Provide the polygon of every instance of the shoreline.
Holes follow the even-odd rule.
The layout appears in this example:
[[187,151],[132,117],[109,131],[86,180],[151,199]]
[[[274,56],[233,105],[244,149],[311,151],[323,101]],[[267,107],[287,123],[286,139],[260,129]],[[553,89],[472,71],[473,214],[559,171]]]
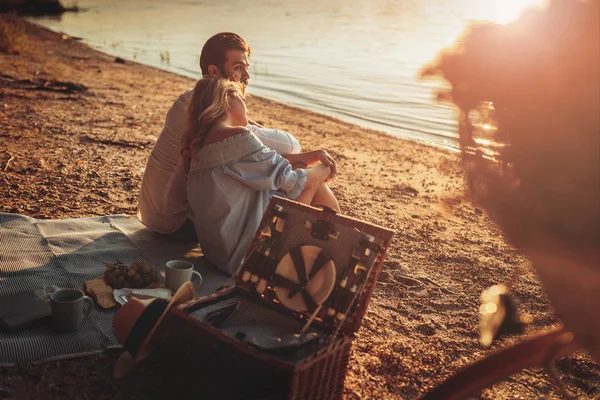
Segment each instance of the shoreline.
[[[425,136],[437,137],[440,142],[432,140],[414,138],[406,134],[394,133],[385,129],[386,122],[376,122],[380,127],[370,127],[367,121],[363,124],[347,120],[342,116],[338,116],[287,103],[282,100],[272,99],[268,97],[257,95],[250,93],[251,96],[264,100],[287,106],[298,110],[302,112],[310,112],[315,113],[324,117],[330,117],[336,120],[376,132],[380,132],[398,139],[424,144],[443,149],[447,149],[451,152],[459,152],[458,137],[450,138],[433,133],[429,133],[418,129],[404,129],[404,131],[412,131]],[[163,68],[157,63],[143,63],[132,57],[118,54],[111,54],[108,48],[88,42],[84,37],[73,36],[61,30],[55,30],[37,23],[35,19],[27,21],[31,23],[60,35],[64,35],[78,41],[94,50],[106,55],[117,58],[121,58],[130,63],[134,63],[161,70],[179,77],[196,81],[198,78],[174,68],[169,63],[169,68]],[[435,102],[433,91],[431,97],[431,103]],[[198,77],[200,73],[199,66],[196,65]],[[449,144],[442,144],[443,140],[449,141]],[[252,89],[252,78],[250,84],[250,92]],[[391,128],[395,127],[391,124]]]
[[[339,176],[330,183],[344,214],[397,231],[353,348],[344,393],[346,399],[372,398],[415,399],[465,365],[490,353],[478,344],[478,306],[480,291],[495,283],[506,283],[515,270],[521,277],[513,288],[519,307],[538,321],[526,333],[547,330],[559,324],[534,273],[519,268],[527,260],[507,243],[497,228],[464,198],[464,184],[457,154],[441,149],[253,95],[248,101],[251,117],[266,126],[285,130],[297,137],[305,151],[325,147],[338,162]],[[194,83],[194,79],[135,62],[115,63],[115,58],[77,41],[33,24],[24,23],[26,43],[20,54],[0,54],[0,211],[56,219],[123,213],[134,214],[144,165],[174,99]],[[109,351],[97,356],[1,369],[0,386],[3,398],[61,398],[126,399],[112,379],[111,371],[119,351]],[[518,374],[481,392],[484,398],[560,398],[549,377],[539,368]],[[600,367],[583,352],[562,359],[557,366],[566,385],[576,398],[592,398],[600,393]],[[501,340],[494,348],[509,344],[524,335]],[[151,364],[143,378],[152,383]],[[152,394],[151,388],[138,394]]]

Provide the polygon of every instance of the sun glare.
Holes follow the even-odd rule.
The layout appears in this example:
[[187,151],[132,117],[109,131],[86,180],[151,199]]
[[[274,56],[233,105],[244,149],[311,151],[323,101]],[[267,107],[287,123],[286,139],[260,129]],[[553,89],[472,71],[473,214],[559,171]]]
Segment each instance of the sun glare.
[[529,6],[539,6],[544,4],[544,0],[490,0],[492,10],[490,10],[492,18],[498,23],[502,24],[506,24],[516,19],[523,10]]

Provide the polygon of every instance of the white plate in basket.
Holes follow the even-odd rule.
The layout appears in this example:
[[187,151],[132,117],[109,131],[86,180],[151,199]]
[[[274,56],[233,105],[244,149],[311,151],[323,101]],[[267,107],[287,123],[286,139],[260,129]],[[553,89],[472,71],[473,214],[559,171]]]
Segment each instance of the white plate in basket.
[[[329,260],[315,276],[306,284],[306,289],[317,305],[321,305],[330,295],[335,285],[336,273],[335,265],[332,259],[327,257]],[[301,293],[299,292],[291,298],[287,298],[291,290],[283,287],[275,287],[275,292],[278,298],[284,306],[295,311],[302,312],[306,311],[308,308]],[[290,253],[287,253],[280,261],[276,269],[276,273],[289,280],[298,283],[299,279],[294,262]],[[317,246],[309,245],[301,245],[300,249],[302,253],[306,271],[309,275],[318,256],[323,250]]]

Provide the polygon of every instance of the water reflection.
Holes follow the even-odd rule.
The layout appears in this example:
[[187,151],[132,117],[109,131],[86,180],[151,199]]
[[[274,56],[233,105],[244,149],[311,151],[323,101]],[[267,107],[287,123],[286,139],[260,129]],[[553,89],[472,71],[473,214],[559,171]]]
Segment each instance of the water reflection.
[[167,2],[156,0],[79,0],[78,6],[87,12],[65,14],[61,19],[41,18],[36,21],[52,29],[83,38],[93,46],[109,53],[195,77],[199,76],[198,55],[205,40],[218,31],[233,31],[243,35],[253,48],[250,92],[400,135],[441,144],[457,144],[456,113],[453,107],[431,102],[432,87],[438,83],[416,81],[415,77],[420,66],[432,58],[440,48],[451,44],[463,29],[467,21],[475,19],[504,20],[522,6],[536,1],[478,0],[318,0],[293,1],[255,0],[250,4],[244,0],[221,2],[178,0]]

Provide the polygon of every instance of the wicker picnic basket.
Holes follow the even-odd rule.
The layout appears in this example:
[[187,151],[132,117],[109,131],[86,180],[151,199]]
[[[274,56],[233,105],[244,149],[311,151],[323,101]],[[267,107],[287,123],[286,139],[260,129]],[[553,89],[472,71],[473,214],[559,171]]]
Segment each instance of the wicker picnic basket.
[[185,303],[171,310],[165,324],[171,326],[167,353],[189,374],[181,380],[195,383],[187,385],[186,396],[193,398],[308,399],[337,399],[342,395],[354,334],[359,328],[393,234],[390,230],[354,219],[274,196],[267,209],[233,286],[226,287],[208,296]]

